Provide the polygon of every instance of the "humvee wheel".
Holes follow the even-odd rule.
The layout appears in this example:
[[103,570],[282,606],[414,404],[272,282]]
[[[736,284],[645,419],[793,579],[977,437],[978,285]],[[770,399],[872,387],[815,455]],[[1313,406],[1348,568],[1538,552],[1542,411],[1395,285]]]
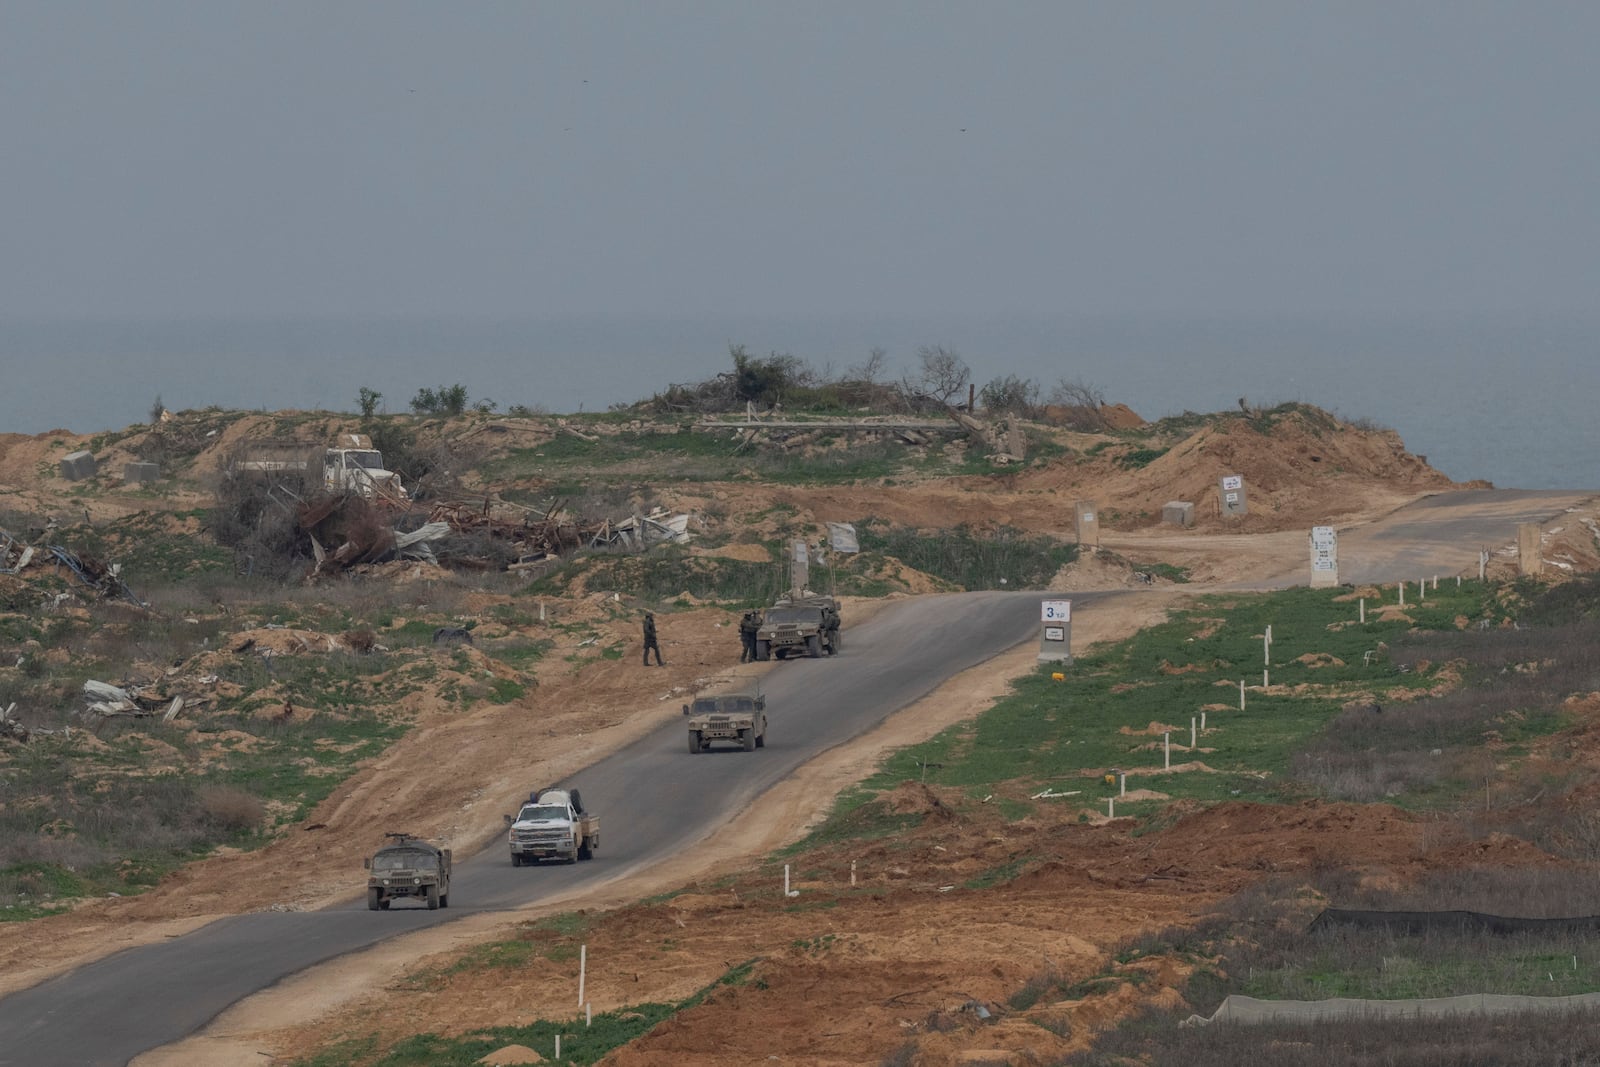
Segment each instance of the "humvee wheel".
[[428,910],[437,910],[440,905],[440,893],[437,884],[426,886],[426,899]]
[[688,749],[691,754],[699,754],[703,748],[700,731],[690,730],[688,736]]
[[367,905],[369,910],[379,910],[380,906],[380,890],[376,888],[369,888],[367,892]]
[[739,731],[741,743],[745,751],[754,751],[756,747],[757,743],[756,737],[753,728],[744,728]]

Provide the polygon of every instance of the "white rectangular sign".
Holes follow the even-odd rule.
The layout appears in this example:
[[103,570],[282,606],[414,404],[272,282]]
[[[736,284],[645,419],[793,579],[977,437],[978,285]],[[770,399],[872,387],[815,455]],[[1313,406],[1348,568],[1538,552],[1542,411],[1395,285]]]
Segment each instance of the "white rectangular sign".
[[835,552],[844,553],[856,553],[860,551],[857,534],[853,524],[829,522],[827,526],[829,533],[829,543]]
[[1336,530],[1331,526],[1318,526],[1311,529],[1311,568],[1314,576],[1325,575],[1329,584],[1333,584],[1336,580],[1333,576],[1337,574],[1337,539]]
[[1242,476],[1236,475],[1222,476],[1221,482],[1222,488],[1226,491],[1235,491],[1241,488],[1242,484]]
[[1063,627],[1057,626],[1045,626],[1043,633],[1044,639],[1048,641],[1061,641],[1065,640],[1065,631]]
[[1071,618],[1071,600],[1047,600],[1042,602],[1041,609],[1041,622],[1069,622]]

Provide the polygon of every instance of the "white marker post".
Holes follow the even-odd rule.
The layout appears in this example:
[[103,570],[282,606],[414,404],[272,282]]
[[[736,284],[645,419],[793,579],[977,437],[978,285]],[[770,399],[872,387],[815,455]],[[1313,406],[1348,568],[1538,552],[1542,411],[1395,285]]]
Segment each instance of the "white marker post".
[[1126,772],[1119,772],[1119,795],[1124,796],[1126,795]]
[[1405,581],[1398,582],[1398,603],[1402,608],[1405,604]]
[[1193,750],[1197,744],[1197,721],[1195,717],[1191,717],[1191,740],[1190,749]]
[[1073,662],[1071,651],[1071,600],[1046,600],[1041,602],[1040,645],[1037,661],[1068,664]]
[[1425,600],[1428,584],[1426,579],[1419,580],[1418,600],[1419,604]]
[[1112,797],[1107,798],[1108,806],[1108,818],[1115,818],[1114,811],[1115,798]]
[[580,971],[578,987],[578,1004],[581,1005],[586,1001],[584,995],[586,976],[586,944],[580,945]]
[[1364,625],[1365,621],[1365,604],[1364,597],[1359,600],[1360,617],[1359,618],[1360,623]]
[[852,859],[850,867],[850,883],[851,887],[855,887],[857,883],[856,868],[857,861],[853,860]]
[[586,1003],[585,1007],[586,1017],[586,1027],[592,1027],[592,1003]]
[[1246,694],[1246,685],[1244,679],[1241,679],[1239,685],[1239,707],[1241,711],[1245,711]]
[[1206,729],[1206,712],[1202,710],[1200,717],[1200,728],[1203,733]]
[[799,891],[790,889],[790,865],[786,864],[784,868],[784,894],[786,898],[791,898],[800,896]]
[[1170,730],[1164,734],[1164,759],[1165,769],[1170,770]]
[[1270,666],[1270,635],[1264,635],[1263,640],[1264,665]]
[[1268,670],[1263,670],[1263,676],[1262,686],[1265,690],[1270,687],[1269,674]]
[[560,1048],[561,1042],[561,1036],[557,1034],[554,1040],[554,1058],[558,1061],[561,1057],[561,1052]]

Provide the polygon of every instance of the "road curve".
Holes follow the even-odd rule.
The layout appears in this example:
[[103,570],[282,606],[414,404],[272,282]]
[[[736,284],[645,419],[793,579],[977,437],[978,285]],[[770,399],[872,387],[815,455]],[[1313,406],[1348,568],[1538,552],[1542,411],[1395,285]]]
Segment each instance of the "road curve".
[[[0,1000],[0,1065],[122,1065],[140,1053],[187,1037],[236,1001],[309,966],[408,932],[480,911],[517,907],[664,859],[716,831],[731,816],[815,755],[862,734],[956,674],[1036,635],[1042,594],[988,592],[916,598],[890,605],[864,625],[846,628],[840,657],[785,661],[764,677],[770,720],[768,744],[755,753],[721,749],[690,756],[681,717],[673,707],[655,732],[572,776],[587,807],[602,815],[602,844],[593,862],[514,869],[497,841],[457,867],[449,909],[433,911],[399,902],[388,912],[368,912],[362,899],[317,913],[252,913],[223,919],[167,943],[131,948]],[[1076,604],[1088,605],[1097,594],[1073,594]],[[352,858],[352,888],[361,872]]]

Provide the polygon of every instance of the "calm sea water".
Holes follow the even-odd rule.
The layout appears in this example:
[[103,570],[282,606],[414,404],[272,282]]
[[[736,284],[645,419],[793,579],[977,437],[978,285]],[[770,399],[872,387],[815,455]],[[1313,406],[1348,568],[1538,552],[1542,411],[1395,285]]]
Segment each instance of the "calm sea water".
[[943,345],[959,351],[980,384],[1000,375],[1019,375],[1048,387],[1064,378],[1086,382],[1151,419],[1185,411],[1231,410],[1242,395],[1257,405],[1297,399],[1398,430],[1410,448],[1456,479],[1485,478],[1504,488],[1600,488],[1600,322],[1540,319],[1422,320],[969,317],[944,319],[715,317],[660,319],[594,317],[542,321],[421,319],[378,321],[239,320],[81,323],[0,320],[0,432],[101,431],[145,421],[157,396],[170,408],[317,409],[353,411],[362,386],[379,391],[389,411],[404,411],[419,388],[463,384],[472,398],[561,412],[594,411],[647,397],[671,383],[699,381],[729,368],[728,345],[745,344],[752,353],[786,352],[836,373],[862,363],[873,346],[888,350],[888,378],[912,370],[920,345]]

